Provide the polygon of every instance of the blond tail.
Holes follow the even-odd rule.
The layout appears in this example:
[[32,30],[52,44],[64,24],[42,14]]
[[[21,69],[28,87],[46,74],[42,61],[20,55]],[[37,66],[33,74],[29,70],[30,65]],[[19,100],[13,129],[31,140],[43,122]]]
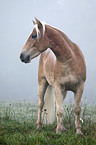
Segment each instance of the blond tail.
[[44,98],[44,105],[42,115],[42,120],[44,124],[52,124],[54,122],[55,116],[55,100],[53,87],[52,87],[49,85],[46,91]]

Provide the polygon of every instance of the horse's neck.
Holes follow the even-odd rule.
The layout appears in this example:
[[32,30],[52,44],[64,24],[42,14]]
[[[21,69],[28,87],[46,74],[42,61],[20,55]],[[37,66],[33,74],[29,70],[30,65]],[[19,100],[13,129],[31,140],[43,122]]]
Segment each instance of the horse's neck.
[[63,34],[63,32],[59,31],[48,25],[47,24],[46,29],[47,35],[49,39],[50,46],[49,46],[54,53],[58,60],[62,62],[67,61],[71,56],[71,51],[70,47],[68,43],[61,33]]

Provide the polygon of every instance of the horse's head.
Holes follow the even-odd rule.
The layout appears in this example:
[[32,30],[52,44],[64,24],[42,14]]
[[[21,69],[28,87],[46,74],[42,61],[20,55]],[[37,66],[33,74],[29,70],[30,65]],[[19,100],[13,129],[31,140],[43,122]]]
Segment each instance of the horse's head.
[[20,56],[21,61],[27,63],[31,61],[31,59],[32,59],[34,58],[40,54],[48,48],[49,43],[47,35],[45,35],[45,26],[44,22],[41,22],[35,18],[36,20],[36,24],[33,20],[34,26],[34,28],[27,41],[24,47],[22,48]]

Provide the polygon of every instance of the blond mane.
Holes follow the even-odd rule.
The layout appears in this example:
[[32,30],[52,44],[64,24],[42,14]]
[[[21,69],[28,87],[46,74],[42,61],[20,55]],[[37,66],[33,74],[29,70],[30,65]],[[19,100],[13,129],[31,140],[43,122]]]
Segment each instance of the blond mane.
[[[38,24],[35,24],[34,27],[36,31],[37,35],[37,39],[39,40],[41,35],[40,30],[38,28]],[[41,21],[41,22],[43,29],[43,36],[44,38],[45,30],[45,25],[46,25],[44,21]]]

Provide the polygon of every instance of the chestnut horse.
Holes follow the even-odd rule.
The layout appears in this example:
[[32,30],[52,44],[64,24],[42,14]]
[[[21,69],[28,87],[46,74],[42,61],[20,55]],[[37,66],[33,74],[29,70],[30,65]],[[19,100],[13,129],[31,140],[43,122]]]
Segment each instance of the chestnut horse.
[[[56,28],[53,27],[48,25],[43,22],[40,22],[36,17],[36,24],[33,20],[34,26],[34,28],[21,52],[20,57],[21,61],[27,63],[28,63],[34,58],[41,54],[39,63],[38,80],[39,87],[38,90],[39,95],[38,104],[38,113],[37,128],[41,130],[41,126],[42,110],[44,105],[44,99],[48,86],[50,91],[47,91],[47,98],[53,101],[53,105],[54,104],[54,100],[52,100],[51,96],[52,88],[54,88],[54,93],[55,94],[56,106],[57,124],[56,133],[60,134],[62,130],[65,130],[62,120],[63,110],[63,101],[66,95],[67,91],[71,91],[74,92],[75,105],[74,106],[75,117],[76,121],[75,120],[76,130],[76,134],[84,134],[81,132],[80,119],[81,103],[81,99],[84,87],[84,83],[86,79],[86,67],[84,57],[79,47],[73,42],[61,31]],[[51,108],[50,105],[51,105],[51,101],[49,101],[49,108]],[[45,103],[48,103],[48,101],[46,102],[45,100]],[[51,114],[52,112],[48,113]]]

